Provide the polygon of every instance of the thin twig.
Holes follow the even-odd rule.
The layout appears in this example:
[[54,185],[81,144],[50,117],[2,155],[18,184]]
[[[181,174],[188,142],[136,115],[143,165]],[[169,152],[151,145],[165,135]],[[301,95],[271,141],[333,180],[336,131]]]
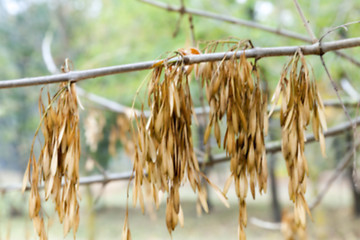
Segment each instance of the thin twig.
[[172,36],[174,39],[177,35],[180,29],[181,21],[183,17],[183,13],[182,15],[181,13],[176,23],[174,32],[173,32]]
[[306,29],[308,33],[312,39],[312,43],[314,43],[318,42],[318,41],[315,35],[310,26],[309,22],[305,17],[301,8],[297,0],[293,0],[297,10],[301,18]]
[[[319,205],[330,188],[335,181],[348,166],[351,162],[353,155],[353,151],[349,151],[343,158],[339,163],[336,168],[334,173],[331,176],[326,182],[324,187],[313,201],[309,206],[310,210],[314,209],[315,207]],[[359,141],[356,145],[357,148],[359,145]]]
[[337,55],[347,60],[352,63],[358,67],[360,67],[360,63],[359,61],[355,59],[351,56],[340,51],[334,51],[336,54]]
[[190,30],[191,39],[193,47],[196,47],[196,41],[194,28],[192,15],[190,14],[189,13],[188,18]]
[[360,21],[354,21],[352,22],[346,23],[332,28],[329,30],[324,34],[320,37],[319,42],[320,42],[329,34],[335,31],[336,30],[341,28],[346,30],[347,32],[347,26],[360,23]]
[[321,62],[332,85],[336,93],[338,99],[341,104],[347,118],[349,122],[352,126],[353,140],[352,154],[353,158],[353,177],[356,188],[358,188],[359,182],[356,163],[356,149],[355,142],[357,134],[356,133],[356,123],[353,122],[346,107],[345,106],[339,94],[338,89],[335,82],[332,77],[326,65],[322,55],[320,55]]
[[[231,59],[235,53],[237,59],[243,54],[248,58],[259,58],[281,56],[291,56],[300,48],[301,48],[303,55],[320,55],[320,54],[341,49],[357,47],[360,46],[360,38],[348,38],[350,39],[339,40],[330,42],[322,43],[320,48],[318,43],[304,46],[290,46],[266,48],[255,48],[236,52],[224,52],[204,54],[194,55],[188,55],[181,58],[177,57],[167,61],[168,64],[175,63],[180,61],[187,65],[203,62],[227,60]],[[74,82],[86,79],[109,75],[120,74],[120,73],[131,72],[154,68],[164,63],[165,60],[159,60],[155,61],[151,61],[107,67],[80,71],[72,71],[67,73],[45,76],[12,80],[6,80],[0,81],[0,88],[11,88],[16,87],[47,84],[68,81]]]

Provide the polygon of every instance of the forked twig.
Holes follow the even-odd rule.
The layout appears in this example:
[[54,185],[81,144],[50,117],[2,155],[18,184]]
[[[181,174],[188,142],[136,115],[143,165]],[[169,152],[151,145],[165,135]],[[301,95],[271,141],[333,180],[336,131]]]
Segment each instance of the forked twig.
[[345,29],[347,32],[347,29],[348,31],[347,26],[355,24],[360,23],[360,21],[355,21],[347,23],[331,28],[330,30],[329,30],[324,34],[320,37],[319,42],[320,42],[329,34],[339,29]]

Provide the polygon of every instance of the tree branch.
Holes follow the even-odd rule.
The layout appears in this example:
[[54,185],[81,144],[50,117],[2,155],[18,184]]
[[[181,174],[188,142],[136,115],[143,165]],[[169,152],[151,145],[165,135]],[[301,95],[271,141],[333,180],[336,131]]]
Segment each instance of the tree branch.
[[[347,153],[339,163],[336,168],[335,171],[328,180],[325,184],[325,186],[320,192],[317,196],[309,206],[310,210],[311,210],[318,206],[332,185],[335,181],[340,175],[348,166],[352,161],[352,159],[354,152],[351,150],[347,152]],[[359,145],[359,142],[357,142],[356,147],[356,149]]]
[[[77,92],[79,96],[83,97],[96,104],[102,107],[101,109],[111,111],[119,114],[123,114],[127,116],[133,116],[133,113],[135,113],[139,116],[142,112],[138,109],[132,109],[129,107],[95,94],[87,92],[81,88],[77,86]],[[325,107],[342,108],[342,104],[338,102],[338,98],[333,100],[324,100],[323,103]],[[206,115],[209,113],[210,107],[202,105],[199,107],[194,108],[194,111],[197,116]],[[352,99],[347,99],[342,101],[346,107],[356,107],[360,104],[360,100]],[[146,117],[150,116],[150,111],[144,110],[143,114]],[[280,111],[280,106],[275,107],[273,112],[274,114]],[[268,113],[270,110],[271,106],[268,106]]]
[[190,14],[194,16],[199,16],[226,22],[238,25],[240,25],[261,30],[294,39],[300,40],[306,42],[312,43],[312,40],[302,35],[292,32],[284,30],[278,28],[274,28],[262,25],[254,22],[223,15],[213,13],[205,11],[198,10],[187,8],[178,7],[159,2],[150,0],[138,0],[141,2],[149,4],[156,7],[164,9],[171,12],[174,12]]
[[338,51],[334,51],[336,54],[337,55],[347,60],[352,63],[358,67],[360,67],[360,62],[355,59],[352,57],[342,52]]
[[[88,185],[98,183],[105,183],[115,181],[128,180],[132,176],[132,172],[127,172],[123,173],[109,173],[106,178],[102,175],[89,176],[85,177],[81,177],[79,181],[79,185]],[[352,125],[347,122],[338,125],[329,129],[324,134],[325,137],[335,136],[341,134],[346,131],[352,128]],[[224,154],[218,154],[214,156],[212,162],[207,162],[199,161],[199,164],[205,166],[212,166],[230,160],[230,158]],[[266,153],[270,154],[275,153],[281,151],[281,141],[273,141],[275,142],[270,142],[266,144]],[[6,186],[0,187],[0,192],[15,191],[20,191],[22,187],[22,184],[15,184],[17,185]],[[312,142],[316,140],[315,139],[313,134],[307,134],[307,141],[304,143],[307,144]],[[358,125],[360,125],[360,116],[352,121]],[[27,187],[25,191],[30,190],[30,187]],[[44,188],[41,185],[40,188]]]
[[[140,111],[123,105],[116,102],[97,95],[87,92],[81,88],[77,87],[76,89],[79,96],[80,96],[84,97],[90,101],[95,103],[101,106],[107,110],[117,113],[126,115],[128,117],[133,117],[135,112],[138,115],[140,115]],[[150,112],[146,111],[144,112],[145,116],[149,116],[149,113]]]
[[[324,137],[329,137],[339,135],[353,128],[352,124],[348,122],[344,122],[333,127],[324,132]],[[281,140],[277,141],[273,141],[266,144],[266,153],[269,154],[277,153],[277,152],[281,151]],[[212,164],[216,164],[230,160],[230,158],[224,153],[214,155]],[[307,144],[315,141],[315,138],[313,134],[307,134],[306,136],[306,140],[305,144]],[[353,119],[353,123],[357,125],[357,126],[360,125],[360,117]]]
[[[91,176],[81,177],[79,181],[79,185],[89,185],[99,183],[103,184],[109,182],[125,180],[129,180],[132,175],[132,172],[126,172],[122,173],[114,173],[108,174],[105,178],[104,175],[97,175]],[[0,191],[1,193],[5,193],[9,191],[20,191],[22,187],[22,184],[15,184],[17,185],[13,185],[0,187]],[[25,191],[29,191],[31,189],[28,185],[25,190]],[[42,189],[45,187],[42,185],[38,187],[40,188],[38,189]]]
[[[321,45],[321,50],[318,43],[304,46],[290,46],[266,48],[256,48],[235,52],[224,52],[196,55],[187,55],[182,58],[176,57],[167,61],[169,63],[182,62],[187,65],[204,62],[215,61],[219,61],[225,58],[227,60],[231,58],[235,53],[238,59],[243,54],[245,54],[247,58],[257,58],[281,56],[291,56],[300,48],[301,48],[303,55],[321,55],[319,54],[341,49],[357,47],[360,46],[360,38],[351,38],[347,39],[323,43]],[[129,64],[78,71],[72,71],[67,73],[54,75],[19,79],[13,80],[6,80],[0,81],[0,88],[10,88],[26,86],[39,85],[62,82],[69,81],[75,82],[86,79],[109,75],[111,75],[148,69],[151,69],[162,64],[166,60],[160,60],[156,61],[151,61]]]
[[[138,0],[141,2],[146,3],[153,6],[164,9],[171,12],[177,12],[181,14],[187,13],[187,14],[216,20],[226,22],[233,24],[244,26],[251,28],[257,29],[271,33],[281,36],[306,42],[310,43],[314,43],[313,39],[307,37],[297,33],[277,28],[268,27],[254,22],[223,15],[213,13],[205,11],[197,10],[186,8],[178,7],[159,2],[150,0]],[[334,51],[335,54],[339,56],[344,58],[359,67],[360,67],[360,62],[348,55],[339,51]]]
[[312,39],[312,43],[316,43],[318,41],[315,35],[310,26],[309,22],[305,17],[301,8],[297,0],[293,0],[293,1],[300,16],[308,33],[311,37]]

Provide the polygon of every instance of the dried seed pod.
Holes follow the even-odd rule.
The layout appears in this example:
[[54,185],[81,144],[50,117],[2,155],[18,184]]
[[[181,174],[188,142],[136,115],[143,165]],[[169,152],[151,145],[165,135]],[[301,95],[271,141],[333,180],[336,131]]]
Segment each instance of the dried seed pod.
[[285,159],[288,173],[290,177],[289,186],[289,198],[295,203],[294,214],[294,220],[297,225],[304,229],[306,225],[306,212],[311,215],[304,197],[306,190],[306,176],[308,173],[308,167],[304,152],[305,138],[305,131],[310,121],[310,112],[313,112],[312,121],[312,125],[315,138],[320,141],[321,151],[325,157],[325,145],[323,131],[326,130],[326,123],[322,101],[316,86],[316,82],[310,80],[309,73],[305,59],[299,49],[285,67],[272,99],[274,103],[273,109],[281,94],[283,99],[280,114],[282,133],[282,152]]
[[[27,169],[24,175],[23,190],[26,188],[26,179],[30,176],[31,191],[29,203],[29,215],[33,219],[35,227],[40,238],[45,239],[47,235],[43,226],[43,217],[41,211],[41,207],[40,196],[38,190],[38,186],[44,180],[45,192],[45,200],[51,197],[55,204],[55,208],[58,214],[60,221],[64,223],[64,236],[72,229],[75,236],[79,222],[79,203],[78,199],[80,146],[79,116],[78,111],[78,105],[75,84],[62,83],[54,97],[50,98],[50,94],[48,92],[48,105],[45,109],[41,93],[39,100],[39,108],[42,119],[39,126],[44,136],[44,144],[42,147],[41,154],[36,162],[33,152],[33,144],[31,149],[30,158]],[[63,178],[64,185],[60,186]],[[38,130],[34,137],[34,141],[38,132]]]
[[[109,153],[113,156],[117,155],[116,154],[116,144],[118,140],[120,141],[126,153],[132,160],[135,154],[135,145],[136,139],[138,136],[138,134],[132,134],[131,130],[132,126],[131,124],[132,124],[129,118],[130,114],[121,114],[117,116],[116,123],[111,129],[109,136]],[[132,113],[133,115],[133,111],[129,110],[127,111]]]
[[294,239],[305,240],[307,239],[307,235],[305,229],[300,226],[301,225],[296,224],[295,220],[294,213],[285,209],[282,214],[281,225],[281,231],[283,235],[285,240],[292,240]]
[[[165,64],[154,68],[149,85],[148,94],[148,104],[151,113],[147,120],[143,114],[139,117],[135,117],[138,134],[136,152],[133,163],[135,174],[133,195],[133,199],[135,204],[139,198],[139,193],[143,184],[143,180],[146,179],[154,190],[154,200],[157,199],[157,191],[168,192],[166,211],[166,225],[170,234],[179,222],[181,226],[184,221],[180,203],[179,188],[187,178],[193,190],[198,192],[203,209],[207,209],[206,196],[200,184],[200,172],[197,158],[193,149],[191,126],[193,111],[193,105],[189,85],[189,77],[192,67],[188,68],[181,64],[169,65]],[[189,53],[184,50],[179,50],[181,54],[185,55]],[[148,173],[144,176],[144,169]]]
[[223,193],[227,193],[232,178],[235,182],[235,190],[239,200],[239,239],[245,239],[245,234],[244,229],[247,223],[246,204],[245,199],[247,195],[249,182],[252,195],[255,199],[255,187],[258,183],[260,194],[262,191],[266,192],[267,180],[267,169],[264,138],[268,125],[266,97],[261,93],[259,76],[256,71],[256,67],[246,60],[244,53],[238,61],[235,57],[226,61],[224,60],[219,63],[202,63],[199,68],[198,73],[201,77],[205,86],[210,107],[209,119],[209,123],[205,132],[205,139],[207,140],[209,136],[211,127],[214,127],[214,134],[218,144],[220,141],[220,130],[218,124],[226,114],[226,123],[227,127],[224,138],[224,148],[231,159],[230,164],[231,176],[226,182]]
[[100,111],[94,110],[90,110],[84,122],[85,128],[85,137],[86,143],[89,147],[91,152],[96,152],[97,150],[99,141],[101,141],[103,137],[103,129],[105,125],[106,121],[105,118]]
[[129,240],[133,239],[131,237],[131,233],[129,228],[128,217],[128,210],[127,208],[126,213],[124,223],[121,239],[124,240]]

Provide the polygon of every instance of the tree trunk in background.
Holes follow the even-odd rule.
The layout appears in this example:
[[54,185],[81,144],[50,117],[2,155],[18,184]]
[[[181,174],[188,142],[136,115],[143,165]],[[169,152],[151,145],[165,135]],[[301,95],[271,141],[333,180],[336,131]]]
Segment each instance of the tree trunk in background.
[[[354,180],[352,175],[353,173],[353,167],[351,162],[351,165],[348,170],[347,173],[351,186],[351,188],[353,196],[354,203],[353,208],[354,214],[356,217],[360,217],[360,192],[357,191]],[[352,151],[353,135],[354,134],[350,131],[349,131],[346,133],[347,151]]]
[[[276,164],[276,154],[269,154],[268,157],[269,174],[270,180],[271,201],[273,216],[273,220],[276,222],[281,222],[281,209],[278,197],[278,186],[276,180],[275,172]],[[273,131],[269,131],[269,141],[276,139],[279,139],[280,132],[281,134],[281,130],[273,119],[274,118],[270,118],[269,121],[269,129],[273,129]],[[270,95],[269,89],[268,82],[265,78],[263,82],[262,81],[262,86],[263,90],[266,94],[268,102],[269,102],[270,98],[269,99]],[[260,68],[260,71],[265,73],[265,69]]]
[[[276,156],[275,154],[271,154],[268,159],[269,163],[270,186],[271,188],[271,197],[272,201],[271,206],[272,204],[273,217],[274,221],[279,222],[281,221],[281,209],[280,204],[278,198],[278,186],[276,180],[275,174],[276,162]],[[269,134],[270,141],[277,138],[273,135],[277,131],[270,131]],[[270,126],[274,125],[272,119],[269,119],[269,126]]]
[[360,193],[358,192],[357,192],[355,184],[353,178],[352,174],[353,172],[353,167],[351,166],[348,170],[348,174],[347,174],[351,184],[351,188],[353,196],[354,202],[354,214],[356,217],[360,217]]
[[[200,151],[205,153],[206,151],[204,143],[204,137],[205,127],[204,123],[206,123],[206,121],[202,119],[199,119],[198,136],[198,147]],[[207,193],[207,205],[208,203],[209,212],[211,212],[213,206],[210,200],[209,195],[209,189],[210,191],[209,185],[203,177],[201,180],[201,185],[206,187],[205,188]],[[207,177],[209,168],[205,166],[201,170]],[[208,161],[212,161],[212,159],[210,155]],[[210,139],[209,140],[210,142]]]
[[274,221],[279,222],[281,221],[281,210],[278,198],[278,188],[275,175],[276,160],[275,155],[271,155],[269,159],[270,166],[269,170],[270,178],[271,194],[272,204],[273,217]]

